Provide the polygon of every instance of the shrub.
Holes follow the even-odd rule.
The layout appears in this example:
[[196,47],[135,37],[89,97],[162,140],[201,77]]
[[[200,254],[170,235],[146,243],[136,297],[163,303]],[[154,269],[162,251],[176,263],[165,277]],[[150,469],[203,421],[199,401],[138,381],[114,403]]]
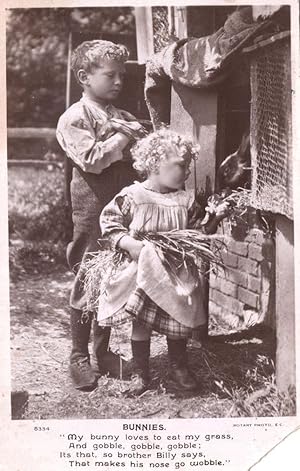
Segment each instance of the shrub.
[[13,283],[27,274],[32,275],[51,273],[55,271],[60,271],[66,269],[65,248],[65,244],[60,242],[56,244],[50,243],[46,241],[42,242],[23,241],[18,244],[10,244],[9,255],[9,266],[10,278]]
[[13,280],[27,273],[37,273],[53,271],[57,266],[66,265],[65,256],[65,249],[67,241],[71,238],[72,227],[64,195],[64,180],[63,171],[55,170],[51,172],[40,169],[16,167],[9,169],[8,187],[9,195],[8,201],[10,248],[10,273]]
[[70,238],[71,226],[71,222],[68,216],[68,210],[64,194],[64,181],[63,172],[59,170],[55,170],[51,172],[45,170],[28,168],[13,168],[9,170],[9,202],[8,206],[9,218],[9,228],[10,238],[34,241],[65,242]]

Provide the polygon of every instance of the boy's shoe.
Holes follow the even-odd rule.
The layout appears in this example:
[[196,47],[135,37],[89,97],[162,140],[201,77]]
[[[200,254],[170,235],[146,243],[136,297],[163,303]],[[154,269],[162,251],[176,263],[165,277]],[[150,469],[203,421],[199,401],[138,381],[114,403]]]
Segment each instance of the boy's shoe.
[[149,383],[149,368],[150,346],[150,340],[142,341],[137,341],[131,340],[134,368],[134,372],[131,378],[131,382],[129,388],[125,391],[125,395],[128,397],[140,396],[142,394],[148,389]]
[[169,382],[168,386],[175,390],[186,392],[190,392],[195,391],[199,388],[197,381],[192,372],[189,371],[187,359],[187,339],[174,339],[167,338],[168,347],[169,365]]
[[75,388],[82,391],[91,391],[97,387],[97,378],[91,367],[90,362],[88,357],[80,357],[71,361],[70,366],[70,374]]

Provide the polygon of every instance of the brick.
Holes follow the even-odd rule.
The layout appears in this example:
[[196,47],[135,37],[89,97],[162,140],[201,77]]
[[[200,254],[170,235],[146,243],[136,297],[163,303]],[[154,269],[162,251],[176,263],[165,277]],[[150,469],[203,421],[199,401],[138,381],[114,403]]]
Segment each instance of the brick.
[[260,262],[261,261],[263,260],[263,252],[262,245],[252,244],[250,244],[249,247],[249,253],[248,251],[249,258]]
[[230,297],[224,294],[220,291],[214,290],[212,293],[212,300],[217,304],[220,306],[226,306],[230,298]]
[[252,292],[241,287],[238,287],[238,298],[242,303],[246,304],[251,307],[256,309],[258,308],[259,300],[259,295]]
[[228,269],[226,273],[226,279],[240,286],[247,288],[248,284],[247,274],[242,272],[242,271],[235,269]]
[[211,290],[210,288],[209,295],[209,299],[215,303],[217,304],[217,298],[218,300],[217,296],[218,290],[217,290],[213,288]]
[[218,271],[217,269],[216,277],[219,279],[225,279],[226,277],[227,268],[226,267],[222,268],[224,267],[219,267]]
[[236,284],[231,282],[231,281],[222,280],[222,281],[220,284],[220,291],[221,291],[225,294],[233,297],[237,297],[237,286]]
[[249,290],[254,292],[260,294],[261,290],[261,279],[253,276],[252,275],[248,275],[248,288]]
[[217,305],[214,301],[210,299],[209,302],[209,311],[210,315],[219,315],[221,310],[221,307]]
[[238,299],[234,298],[230,297],[232,298],[229,298],[226,304],[227,305],[223,305],[223,308],[226,309],[232,313],[236,314],[239,316],[240,316],[243,309],[243,305]]
[[226,268],[222,269],[224,268],[219,267],[215,272],[211,271],[210,272],[210,280],[213,279],[215,280],[212,282],[218,283],[220,279],[225,279],[225,274]]
[[240,242],[232,240],[231,240],[228,245],[229,250],[235,254],[243,256],[247,256],[248,254],[248,243],[246,242]]
[[256,275],[257,275],[258,271],[258,262],[254,260],[252,260],[248,258],[244,258],[240,257],[238,261],[238,268],[244,272],[249,274]]
[[220,282],[217,276],[213,274],[211,274],[210,277],[209,281],[209,285],[211,289],[217,288],[220,284]]
[[222,312],[225,310],[227,310],[234,313],[240,313],[243,308],[243,306],[239,300],[233,297],[227,295],[220,291],[214,290],[212,290],[211,294],[211,298],[213,302],[219,306],[220,306]]
[[237,268],[238,264],[238,257],[237,255],[230,252],[226,252],[222,254],[222,260],[225,266],[236,268]]

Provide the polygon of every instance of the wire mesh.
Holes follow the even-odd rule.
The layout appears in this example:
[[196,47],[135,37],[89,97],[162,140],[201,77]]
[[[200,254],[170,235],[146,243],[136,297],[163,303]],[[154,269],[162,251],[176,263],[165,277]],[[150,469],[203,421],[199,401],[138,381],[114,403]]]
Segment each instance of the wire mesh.
[[252,163],[253,170],[251,203],[255,208],[285,215],[289,218],[293,218],[292,148],[291,84],[290,43],[286,38],[256,51],[251,60],[251,92],[252,96],[251,117]]
[[152,19],[153,31],[154,53],[158,52],[164,47],[168,44],[170,36],[169,31],[169,24],[168,7],[152,7]]

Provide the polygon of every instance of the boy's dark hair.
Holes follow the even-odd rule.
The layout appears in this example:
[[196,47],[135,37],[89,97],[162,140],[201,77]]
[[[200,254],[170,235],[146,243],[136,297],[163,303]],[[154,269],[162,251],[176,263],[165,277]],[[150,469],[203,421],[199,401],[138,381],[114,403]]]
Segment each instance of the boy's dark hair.
[[77,75],[79,70],[82,69],[89,73],[95,68],[100,66],[99,62],[102,59],[109,59],[119,61],[125,63],[129,57],[129,52],[126,46],[120,44],[116,44],[110,41],[102,40],[93,40],[91,41],[86,41],[82,43],[73,51],[71,59],[71,67],[78,83],[80,83]]

